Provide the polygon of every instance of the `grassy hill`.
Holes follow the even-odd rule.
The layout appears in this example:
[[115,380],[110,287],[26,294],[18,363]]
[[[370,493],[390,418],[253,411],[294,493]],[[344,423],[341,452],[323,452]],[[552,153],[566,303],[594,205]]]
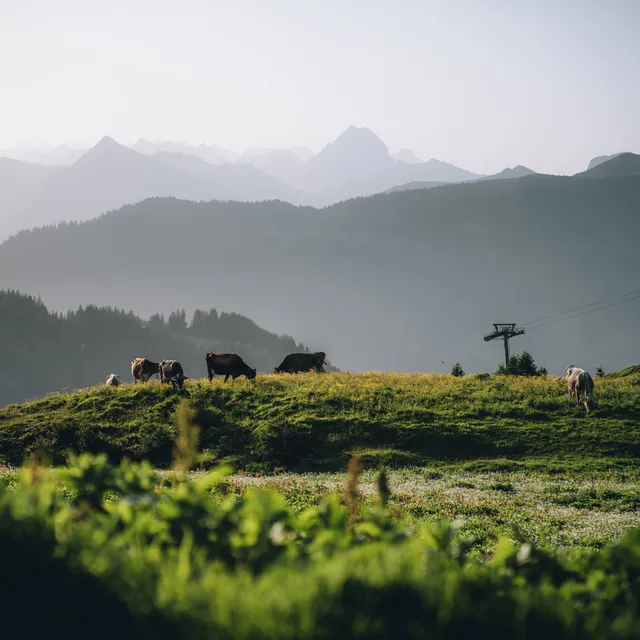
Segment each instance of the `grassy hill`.
[[591,460],[590,464],[613,468],[637,465],[640,449],[640,375],[596,380],[596,410],[589,416],[569,402],[564,383],[553,384],[551,377],[528,379],[495,376],[485,381],[471,376],[458,378],[446,375],[370,374],[327,373],[292,376],[259,375],[254,384],[242,378],[226,385],[220,380],[188,381],[183,395],[173,393],[170,387],[154,382],[147,385],[125,385],[119,388],[93,387],[71,394],[56,394],[22,405],[10,405],[0,410],[0,459],[15,465],[37,449],[44,449],[63,462],[67,450],[107,453],[114,461],[122,457],[144,458],[161,467],[169,464],[176,435],[175,410],[183,396],[189,399],[196,411],[196,421],[201,427],[201,447],[211,453],[215,462],[225,461],[243,470],[271,472],[277,468],[298,471],[341,470],[351,455],[359,451],[369,465],[402,466],[507,459],[506,465],[539,464],[551,469]]

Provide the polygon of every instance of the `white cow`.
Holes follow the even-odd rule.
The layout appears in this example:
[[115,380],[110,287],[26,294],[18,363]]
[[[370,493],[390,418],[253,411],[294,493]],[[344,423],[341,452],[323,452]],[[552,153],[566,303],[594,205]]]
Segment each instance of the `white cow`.
[[122,382],[117,375],[112,373],[107,377],[106,382],[106,386],[114,386],[116,387],[123,383]]
[[594,384],[592,377],[587,371],[574,365],[569,365],[565,370],[562,375],[553,381],[557,382],[566,377],[568,391],[570,399],[575,398],[576,405],[580,405],[580,395],[583,395],[583,403],[588,413],[594,406],[593,394]]

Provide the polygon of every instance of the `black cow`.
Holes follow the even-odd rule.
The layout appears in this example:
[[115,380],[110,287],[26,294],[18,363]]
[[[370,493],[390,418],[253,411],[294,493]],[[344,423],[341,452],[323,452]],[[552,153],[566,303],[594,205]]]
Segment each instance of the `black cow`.
[[256,376],[256,370],[248,366],[239,355],[231,353],[224,353],[208,352],[205,356],[209,381],[211,381],[214,375],[225,375],[224,382],[226,382],[230,376],[234,379],[244,374],[249,379],[254,379]]
[[163,360],[160,364],[160,378],[163,383],[171,382],[171,383],[175,392],[176,387],[181,390],[183,388],[184,380],[189,379],[184,374],[182,365],[177,360]]
[[314,353],[296,353],[287,355],[279,366],[274,368],[274,373],[296,373],[309,371],[314,368],[319,372],[324,371],[323,365],[326,364],[325,358],[326,354],[323,352],[318,352]]
[[144,382],[148,381],[151,376],[155,374],[160,375],[160,366],[159,364],[145,358],[136,358],[131,361],[131,372],[134,384],[139,381]]

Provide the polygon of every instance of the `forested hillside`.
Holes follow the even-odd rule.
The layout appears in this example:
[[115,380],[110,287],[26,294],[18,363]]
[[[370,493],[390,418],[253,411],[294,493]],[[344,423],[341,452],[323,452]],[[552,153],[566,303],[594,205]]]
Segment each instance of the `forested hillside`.
[[153,360],[176,359],[183,364],[187,377],[198,378],[206,377],[205,352],[212,350],[238,353],[247,363],[261,371],[271,372],[287,353],[306,349],[289,336],[279,336],[262,329],[248,318],[234,313],[197,310],[189,323],[183,309],[172,312],[167,319],[156,313],[147,322],[130,312],[93,306],[80,307],[65,314],[50,312],[40,300],[12,291],[0,291],[0,353],[3,359],[3,366],[0,372],[0,405],[40,396],[51,391],[79,388],[103,383],[110,373],[117,373],[123,381],[131,381],[130,362],[134,357],[146,357]]
[[190,202],[173,199],[150,199],[82,224],[67,224],[25,232],[0,245],[0,285],[41,296],[49,306],[62,311],[90,301],[100,305],[115,305],[145,315],[184,307],[189,315],[208,300],[254,319],[260,326],[287,333],[325,353],[337,367],[354,371],[449,371],[456,361],[467,371],[494,371],[504,358],[501,344],[482,341],[494,322],[514,322],[528,326],[526,334],[514,339],[513,352],[528,351],[551,372],[561,372],[570,363],[616,371],[638,362],[639,300],[554,324],[528,325],[538,319],[637,289],[640,269],[640,175],[597,178],[534,175],[518,179],[486,181],[361,198],[326,208],[296,207],[277,201],[258,203]]

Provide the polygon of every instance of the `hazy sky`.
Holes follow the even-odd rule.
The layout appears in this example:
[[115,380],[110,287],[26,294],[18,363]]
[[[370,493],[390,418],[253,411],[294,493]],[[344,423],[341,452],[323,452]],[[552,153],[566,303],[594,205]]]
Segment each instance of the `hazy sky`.
[[317,151],[351,124],[370,127],[394,150],[408,146],[424,159],[435,157],[484,174],[519,163],[549,173],[572,173],[584,169],[592,156],[626,150],[640,152],[640,0],[131,0],[0,0],[0,150],[22,143],[93,143],[107,133],[126,145],[142,138],[214,143],[239,151],[247,147],[281,147],[307,145]]

